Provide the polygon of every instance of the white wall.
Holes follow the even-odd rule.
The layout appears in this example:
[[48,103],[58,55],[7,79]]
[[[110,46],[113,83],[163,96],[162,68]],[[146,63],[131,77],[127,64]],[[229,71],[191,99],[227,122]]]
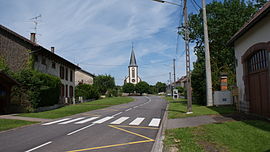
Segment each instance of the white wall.
[[76,87],[79,83],[79,82],[83,81],[84,84],[91,84],[92,86],[93,82],[93,78],[90,74],[89,76],[88,74],[83,72],[79,70],[76,70],[75,73],[75,83]]
[[236,40],[234,44],[235,54],[235,58],[236,56],[238,66],[236,68],[236,75],[237,85],[239,89],[239,99],[242,104],[243,104],[244,108],[248,109],[248,103],[246,103],[245,98],[245,88],[243,78],[243,65],[241,59],[241,58],[248,49],[255,44],[263,42],[269,42],[270,40],[270,17],[268,14],[268,16],[264,18],[251,29],[241,37],[237,40]]
[[[68,95],[65,97],[69,97],[69,86],[72,86],[73,88],[73,96],[75,96],[75,70],[69,67],[57,62],[58,61],[54,61],[55,63],[55,68],[56,69],[52,68],[52,64],[53,60],[46,58],[46,65],[42,64],[42,56],[40,55],[38,55],[38,60],[39,61],[35,62],[34,67],[37,71],[41,71],[39,72],[50,74],[59,77],[61,79],[61,83],[66,87],[66,85],[68,85]],[[65,70],[64,71],[65,76],[66,74],[66,68],[68,68],[68,80],[64,79],[66,78],[62,79],[60,77],[60,66],[63,66]],[[70,71],[72,71],[72,81],[70,81]],[[64,90],[65,94],[66,92],[66,88]]]

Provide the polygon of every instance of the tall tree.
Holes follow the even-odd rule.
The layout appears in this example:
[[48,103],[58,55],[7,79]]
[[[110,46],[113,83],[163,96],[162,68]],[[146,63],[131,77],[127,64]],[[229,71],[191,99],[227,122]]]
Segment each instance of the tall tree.
[[156,86],[157,93],[162,92],[166,92],[166,84],[161,82],[157,82],[155,86]]
[[122,88],[124,93],[129,93],[129,94],[134,92],[135,91],[135,87],[134,84],[130,83],[126,83],[122,86],[124,87]]
[[135,89],[136,87],[136,92],[141,94],[144,93],[149,93],[150,89],[150,87],[148,83],[144,81],[139,82],[137,85],[136,83]]
[[115,82],[114,78],[109,75],[98,75],[100,76],[96,76],[94,79],[94,83],[93,85],[98,89],[99,93],[104,94],[110,89],[114,89],[115,87]]
[[[206,6],[207,11],[207,15],[209,36],[210,52],[211,58],[212,78],[213,84],[213,90],[219,90],[219,78],[220,72],[226,72],[228,75],[228,86],[235,84],[235,72],[234,64],[235,60],[234,53],[233,49],[227,46],[227,42],[251,16],[257,10],[253,3],[242,0],[225,0],[222,2],[214,1]],[[192,76],[193,100],[198,103],[202,104],[206,104],[205,75],[205,69],[204,46],[204,35],[203,28],[202,9],[199,14],[190,14],[189,19],[190,41],[196,44],[194,48],[195,55],[197,56],[197,60],[194,64],[194,68],[192,72]]]

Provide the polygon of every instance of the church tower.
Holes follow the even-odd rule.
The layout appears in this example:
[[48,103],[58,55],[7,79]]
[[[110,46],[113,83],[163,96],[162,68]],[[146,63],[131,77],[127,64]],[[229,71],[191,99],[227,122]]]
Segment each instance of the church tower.
[[138,64],[137,66],[134,50],[132,45],[132,50],[131,54],[130,61],[128,68],[128,74],[129,74],[127,78],[125,79],[125,83],[129,83],[136,84],[140,82],[141,80],[141,79],[138,75]]

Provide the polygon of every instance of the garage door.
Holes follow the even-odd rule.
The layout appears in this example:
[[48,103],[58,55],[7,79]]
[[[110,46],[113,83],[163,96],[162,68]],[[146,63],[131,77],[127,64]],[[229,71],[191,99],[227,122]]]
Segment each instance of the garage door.
[[250,56],[248,60],[247,59],[248,65],[248,79],[249,87],[250,109],[251,112],[254,113],[265,116],[270,117],[270,96],[269,92],[270,86],[269,87],[270,82],[269,77],[269,55],[268,51],[264,50],[260,50],[256,52],[251,56]]

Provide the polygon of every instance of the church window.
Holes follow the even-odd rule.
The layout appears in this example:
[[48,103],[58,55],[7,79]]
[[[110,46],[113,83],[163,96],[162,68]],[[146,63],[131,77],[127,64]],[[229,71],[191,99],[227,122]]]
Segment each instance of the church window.
[[132,77],[135,77],[135,70],[136,69],[132,68]]

